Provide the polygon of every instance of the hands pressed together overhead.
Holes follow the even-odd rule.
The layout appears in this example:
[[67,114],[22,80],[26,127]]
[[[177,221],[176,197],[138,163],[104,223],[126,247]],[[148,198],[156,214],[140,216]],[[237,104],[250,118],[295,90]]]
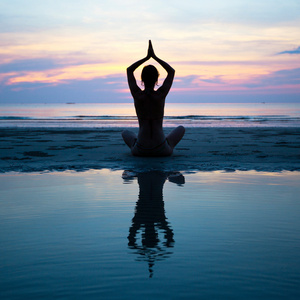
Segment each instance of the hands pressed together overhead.
[[152,56],[152,58],[156,58],[156,56],[154,52],[151,40],[149,40],[149,44],[148,49],[147,57],[149,60]]

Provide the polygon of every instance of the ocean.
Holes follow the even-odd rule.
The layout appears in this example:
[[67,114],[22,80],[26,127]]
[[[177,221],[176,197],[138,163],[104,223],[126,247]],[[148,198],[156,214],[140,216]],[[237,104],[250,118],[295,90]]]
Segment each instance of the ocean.
[[[62,128],[86,128],[109,127],[138,127],[138,124],[133,104],[131,103],[102,103],[98,104],[92,103],[84,104],[70,103],[60,104],[40,103],[38,104],[0,104],[0,128],[9,127]],[[165,110],[164,127],[174,127],[180,125],[187,127],[300,127],[300,103],[166,103]]]
[[[108,127],[138,127],[133,105],[129,104],[44,104],[0,105],[0,128],[1,134],[0,178],[0,298],[9,300],[20,299],[252,299],[300,299],[300,200],[300,172],[290,170],[299,170],[299,150],[300,104],[166,104],[164,126],[169,127],[180,125],[199,128],[188,130],[175,155],[167,158],[132,157],[121,137],[119,130]],[[200,127],[253,127],[246,129],[200,128]],[[298,127],[294,128],[262,128],[258,127]],[[195,134],[201,130],[201,141]],[[104,130],[92,130],[104,126]],[[74,129],[60,130],[65,127]],[[80,130],[75,128],[92,128]]]
[[183,299],[300,299],[300,263],[299,172],[268,173],[264,172],[217,172],[177,173],[152,172],[136,173],[125,171],[110,171],[105,169],[83,172],[15,173],[0,175],[0,268],[0,299],[20,299]]

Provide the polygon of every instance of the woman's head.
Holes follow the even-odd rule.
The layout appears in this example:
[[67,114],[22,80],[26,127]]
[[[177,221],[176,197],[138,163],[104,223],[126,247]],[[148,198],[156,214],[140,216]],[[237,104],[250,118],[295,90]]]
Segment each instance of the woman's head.
[[141,76],[142,81],[145,85],[146,86],[153,86],[157,83],[159,75],[158,70],[152,65],[148,65],[144,67],[142,71]]

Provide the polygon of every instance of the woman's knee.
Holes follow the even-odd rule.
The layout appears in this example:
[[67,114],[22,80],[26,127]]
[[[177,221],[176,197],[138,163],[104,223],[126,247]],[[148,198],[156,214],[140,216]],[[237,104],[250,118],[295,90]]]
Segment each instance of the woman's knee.
[[174,136],[175,136],[180,139],[184,136],[185,132],[185,128],[182,126],[178,126],[173,132]]
[[184,127],[180,125],[180,126],[177,127],[177,129],[182,135],[182,137],[185,133],[185,127]]
[[182,138],[184,136],[185,132],[185,128],[182,126],[178,126],[167,136],[168,142],[171,148],[174,148]]
[[129,130],[125,130],[122,132],[122,136],[123,138],[128,136],[130,133],[130,131]]
[[135,142],[136,138],[136,136],[134,132],[128,130],[124,130],[122,133],[122,137],[125,142],[129,148],[131,148]]

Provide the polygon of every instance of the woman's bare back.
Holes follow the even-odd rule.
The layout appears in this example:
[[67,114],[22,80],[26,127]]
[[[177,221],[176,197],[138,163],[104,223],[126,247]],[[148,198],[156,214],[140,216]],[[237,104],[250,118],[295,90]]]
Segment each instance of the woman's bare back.
[[159,91],[149,90],[151,91],[142,91],[136,95],[135,94],[134,103],[135,107],[137,116],[140,119],[145,119],[143,120],[150,119],[148,120],[157,119],[163,119],[164,115],[165,98],[164,97]]

